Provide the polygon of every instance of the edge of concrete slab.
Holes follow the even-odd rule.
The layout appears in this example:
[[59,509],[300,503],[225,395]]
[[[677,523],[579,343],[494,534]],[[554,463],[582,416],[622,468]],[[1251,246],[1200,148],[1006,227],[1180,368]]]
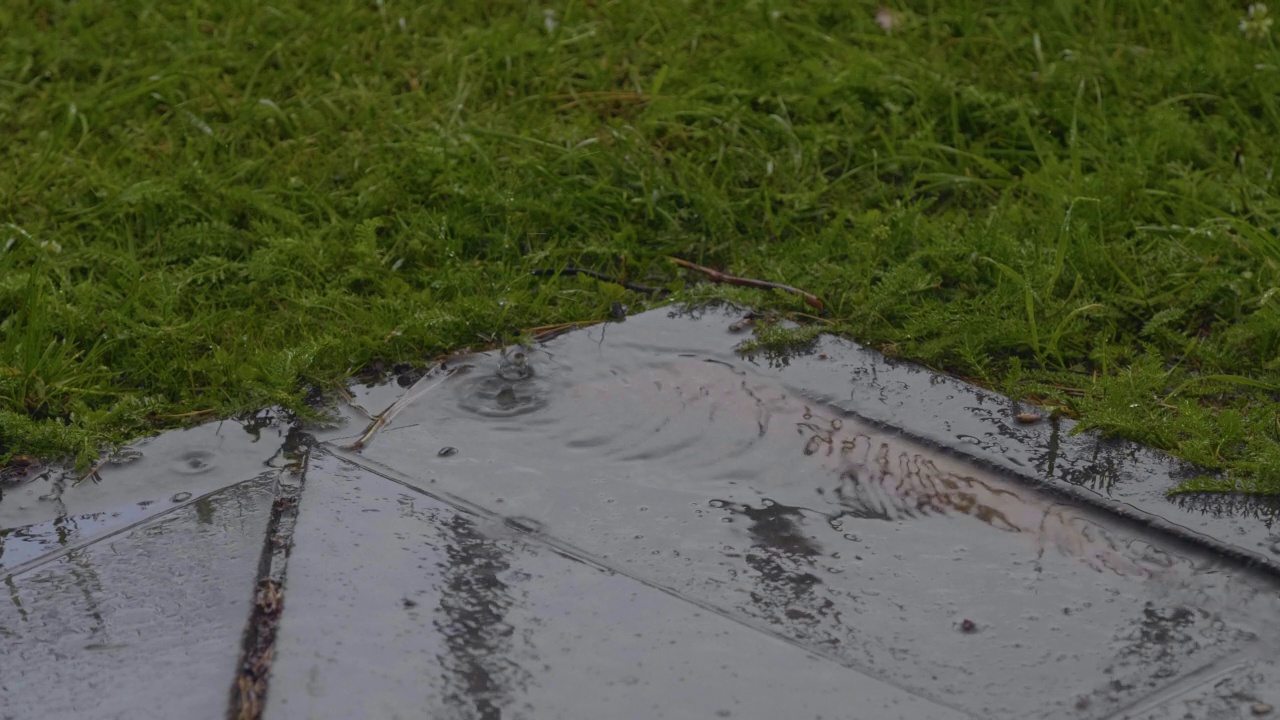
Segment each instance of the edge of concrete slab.
[[[1167,453],[1125,439],[1103,437],[1098,431],[1080,431],[1078,422],[1065,418],[1044,418],[1027,424],[1017,419],[1029,406],[1001,395],[907,361],[892,359],[877,351],[832,335],[822,335],[810,351],[771,362],[781,380],[799,393],[882,427],[1063,497],[1104,510],[1174,538],[1198,544],[1244,564],[1280,576],[1280,528],[1273,527],[1280,514],[1280,499],[1240,494],[1168,495],[1182,482],[1208,472]],[[701,319],[708,313],[720,313],[727,320],[736,320],[747,310],[727,304],[667,312],[670,317]],[[730,353],[743,338],[727,333]],[[770,361],[757,357],[741,361],[768,365]]]

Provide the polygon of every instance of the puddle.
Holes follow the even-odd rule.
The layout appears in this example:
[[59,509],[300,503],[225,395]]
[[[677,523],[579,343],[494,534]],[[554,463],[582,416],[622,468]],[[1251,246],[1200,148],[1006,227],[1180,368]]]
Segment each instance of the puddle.
[[153,521],[52,558],[25,571],[3,576],[0,592],[0,717],[79,718],[90,717],[225,718],[227,697],[241,652],[241,635],[249,614],[266,525],[274,496],[271,478],[242,483],[201,498]]
[[[1012,417],[1018,410],[910,368],[875,370],[823,343],[825,360],[799,358],[786,368],[759,366],[735,356],[725,313],[671,319],[656,311],[607,328],[569,334],[528,353],[526,374],[513,378],[496,355],[471,357],[472,370],[447,379],[407,408],[353,460],[382,469],[406,484],[508,518],[507,526],[746,626],[784,638],[835,664],[896,684],[938,704],[979,717],[1100,718],[1145,713],[1171,689],[1280,651],[1276,583],[1193,545],[971,463],[878,424],[920,421],[926,439],[940,427],[952,440],[1004,458],[979,457],[988,467],[1041,469],[1045,450],[1025,439],[1048,428],[1021,429]],[[1130,470],[1114,456],[1111,479],[1075,478],[1101,498],[1153,496],[1164,488],[1128,491]],[[1059,439],[1047,481],[1081,468],[1080,440]],[[1200,512],[1161,500],[1159,508],[1185,525]],[[1250,527],[1246,539],[1264,540],[1269,530]],[[960,416],[946,407],[958,401],[970,410]],[[838,405],[866,410],[861,419]]]
[[249,428],[232,421],[206,424],[189,430],[169,432],[134,444],[120,455],[119,462],[107,462],[94,477],[80,480],[78,475],[53,469],[43,474],[34,473],[20,483],[5,486],[0,493],[0,575],[14,573],[50,554],[60,553],[167,512],[217,490],[265,473],[284,440],[284,429]]

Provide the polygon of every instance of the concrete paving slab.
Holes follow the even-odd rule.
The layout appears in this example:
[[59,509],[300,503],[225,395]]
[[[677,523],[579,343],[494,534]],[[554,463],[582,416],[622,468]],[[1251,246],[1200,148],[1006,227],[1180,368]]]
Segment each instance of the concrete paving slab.
[[864,676],[772,633],[764,632],[515,531],[493,515],[473,513],[330,456],[312,455],[298,515],[266,718],[725,718],[900,718],[916,720],[965,717],[961,712],[917,698],[891,684]]
[[285,428],[250,428],[241,423],[229,421],[202,425],[188,430],[170,432],[132,444],[115,462],[106,463],[93,478],[80,481],[76,473],[57,467],[15,485],[0,486],[0,575],[19,572],[48,554],[59,553],[190,503],[205,495],[270,471],[269,460],[279,452]]
[[0,600],[0,719],[125,718],[226,718],[229,695],[242,649],[241,638],[249,613],[266,529],[274,496],[272,478],[262,478],[225,488],[150,521],[57,556],[17,574],[4,574]]
[[[1058,432],[1053,458],[1030,455],[1034,438],[1001,434],[1014,409],[932,375],[879,360],[866,372],[851,372],[862,364],[831,352],[779,368],[737,359],[723,313],[671,319],[664,311],[561,337],[523,358],[480,355],[396,418],[354,459],[427,492],[506,517],[508,523],[568,552],[797,643],[814,654],[979,717],[1105,718],[1133,712],[1180,684],[1279,646],[1276,583],[1185,540],[1188,536],[1228,546],[1237,536],[1252,544],[1266,538],[1253,527],[1197,517],[1196,534],[1164,532],[1192,527],[1180,506],[1153,497],[1174,481],[1174,472],[1145,478],[1152,486],[1111,503],[1112,496],[1137,484],[1145,450],[1101,455]],[[923,425],[924,443],[880,424]],[[1135,526],[1099,509],[1121,507],[1148,526]],[[950,433],[949,451],[939,451],[938,427]],[[803,362],[829,363],[831,376],[824,376]],[[1009,473],[990,472],[967,461],[976,458]],[[973,449],[1007,458],[1003,462],[976,456]],[[1062,491],[1082,487],[1089,497]]]
[[1225,664],[1205,673],[1195,681],[1172,687],[1168,692],[1153,698],[1142,707],[1135,708],[1121,716],[1127,720],[1259,720],[1277,717],[1277,709],[1280,705],[1280,668],[1274,658],[1240,658],[1239,662]]

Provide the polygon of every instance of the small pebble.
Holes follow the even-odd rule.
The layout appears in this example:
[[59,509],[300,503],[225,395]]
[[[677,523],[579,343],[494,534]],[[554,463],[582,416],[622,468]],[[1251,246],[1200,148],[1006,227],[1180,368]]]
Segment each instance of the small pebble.
[[1252,705],[1251,710],[1252,714],[1256,716],[1262,716],[1272,713],[1273,707],[1269,704],[1261,702],[1257,702]]
[[960,630],[965,633],[974,633],[977,629],[977,625],[971,619],[964,619],[960,625]]
[[1088,696],[1078,696],[1075,702],[1075,708],[1082,711],[1088,709],[1092,703]]
[[448,457],[458,453],[457,447],[447,446],[440,449],[437,453],[438,457]]
[[1042,419],[1042,416],[1035,413],[1028,412],[1024,413],[1020,413],[1015,416],[1016,420],[1021,423],[1028,424],[1037,422]]

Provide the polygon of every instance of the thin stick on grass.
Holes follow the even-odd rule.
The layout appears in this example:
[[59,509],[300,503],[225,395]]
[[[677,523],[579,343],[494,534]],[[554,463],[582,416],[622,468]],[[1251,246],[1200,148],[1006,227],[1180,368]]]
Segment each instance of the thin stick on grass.
[[794,287],[774,282],[736,276],[725,273],[678,258],[669,256],[670,260],[681,267],[699,272],[707,276],[712,282],[761,289],[775,289],[801,296],[808,305],[819,310],[824,310],[824,303],[816,295]]

